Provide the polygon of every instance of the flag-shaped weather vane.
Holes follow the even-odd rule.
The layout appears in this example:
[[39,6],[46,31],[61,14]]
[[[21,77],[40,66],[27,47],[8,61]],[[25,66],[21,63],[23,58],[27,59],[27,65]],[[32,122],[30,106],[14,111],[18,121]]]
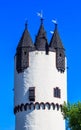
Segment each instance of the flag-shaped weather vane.
[[37,12],[37,16],[40,17],[41,23],[42,25],[43,23],[43,11],[41,9],[41,12]]
[[[56,24],[55,25],[55,29],[57,26],[57,21],[54,19],[52,19],[52,23]],[[49,32],[52,34],[55,32],[51,31]]]
[[43,11],[41,9],[41,12],[37,12],[37,16],[39,16],[42,20],[43,18]]
[[52,22],[53,23],[56,25],[57,25],[57,21],[53,19]]

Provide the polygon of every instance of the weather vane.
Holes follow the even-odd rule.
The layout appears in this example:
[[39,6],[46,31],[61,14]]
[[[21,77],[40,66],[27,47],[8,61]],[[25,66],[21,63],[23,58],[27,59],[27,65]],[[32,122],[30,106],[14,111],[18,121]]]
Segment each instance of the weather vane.
[[56,20],[52,20],[52,24],[53,22],[56,26],[57,25],[57,21]]
[[55,31],[50,31],[51,34],[55,33],[53,32]]
[[37,16],[39,16],[42,20],[43,18],[43,11],[41,9],[41,12],[37,12]]
[[[57,27],[57,21],[53,19],[52,22],[53,23],[55,24],[55,27]],[[53,32],[55,31],[50,31],[51,34],[55,33]]]

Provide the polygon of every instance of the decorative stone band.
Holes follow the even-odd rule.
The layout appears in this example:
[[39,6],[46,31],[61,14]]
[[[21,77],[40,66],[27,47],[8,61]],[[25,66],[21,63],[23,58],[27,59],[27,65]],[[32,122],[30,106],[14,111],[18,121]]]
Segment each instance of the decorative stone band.
[[21,105],[15,106],[14,110],[14,114],[17,114],[15,113],[29,110],[37,110],[44,109],[42,110],[48,109],[49,110],[53,109],[53,110],[57,109],[58,112],[60,110],[62,113],[62,105],[57,103],[56,104],[52,102],[53,103],[45,102],[47,103],[41,102],[42,103],[37,102],[33,103],[33,102],[24,104],[22,103]]

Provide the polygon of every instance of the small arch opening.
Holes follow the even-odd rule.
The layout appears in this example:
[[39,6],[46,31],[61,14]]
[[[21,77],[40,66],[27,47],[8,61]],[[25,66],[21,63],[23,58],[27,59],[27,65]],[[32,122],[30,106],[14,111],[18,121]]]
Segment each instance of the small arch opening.
[[29,109],[32,110],[30,109],[35,109],[35,105],[32,103],[29,104]]
[[45,105],[48,110],[50,110],[50,103],[47,102]]
[[62,113],[62,105],[60,105],[60,109]]
[[59,104],[56,104],[57,111],[59,111]]
[[40,105],[37,101],[35,104],[35,109],[39,110],[40,109]]
[[17,106],[17,110],[18,112],[22,109],[20,109],[20,105]]
[[40,108],[43,109],[45,109],[45,105],[42,101],[40,104]]
[[28,108],[28,104],[27,102],[24,106],[24,107],[25,112]]
[[55,109],[55,104],[53,103],[51,103],[51,106],[54,111]]

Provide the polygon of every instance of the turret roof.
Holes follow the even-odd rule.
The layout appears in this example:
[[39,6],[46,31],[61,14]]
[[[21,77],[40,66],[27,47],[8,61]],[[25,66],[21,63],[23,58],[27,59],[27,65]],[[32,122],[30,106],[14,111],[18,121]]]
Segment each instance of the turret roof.
[[50,46],[51,48],[58,49],[56,48],[64,49],[63,45],[58,32],[57,25],[58,24],[55,24],[55,28],[54,33],[51,39]]
[[34,47],[34,45],[29,32],[27,28],[27,24],[25,24],[25,29],[23,33],[19,42],[18,47]]
[[36,37],[35,44],[37,50],[45,50],[46,44],[48,44],[46,35],[46,31],[45,31],[43,23],[43,19],[41,19],[41,23],[38,33]]

